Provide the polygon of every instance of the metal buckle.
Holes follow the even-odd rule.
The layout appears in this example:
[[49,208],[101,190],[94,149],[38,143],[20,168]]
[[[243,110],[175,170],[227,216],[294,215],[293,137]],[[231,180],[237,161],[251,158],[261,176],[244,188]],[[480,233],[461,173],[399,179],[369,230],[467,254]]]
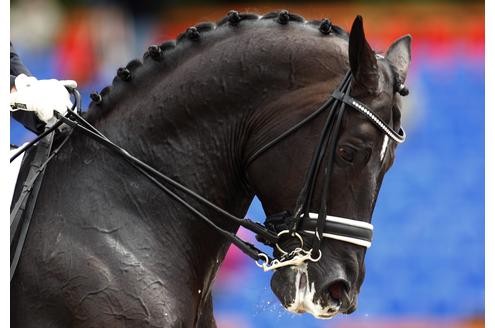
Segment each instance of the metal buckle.
[[312,257],[312,249],[306,251],[301,248],[296,248],[290,253],[280,259],[274,259],[270,264],[266,255],[267,254],[260,253],[259,256],[264,259],[264,263],[255,262],[258,267],[262,268],[264,272],[275,270],[282,267],[289,266],[298,266],[302,264],[306,261],[316,262],[320,260],[322,255],[321,249],[319,251],[319,255],[316,259]]
[[[258,254],[259,258],[255,263],[258,267],[263,268],[269,264],[269,260],[268,256],[264,253],[260,253]],[[261,260],[264,262],[259,262]]]

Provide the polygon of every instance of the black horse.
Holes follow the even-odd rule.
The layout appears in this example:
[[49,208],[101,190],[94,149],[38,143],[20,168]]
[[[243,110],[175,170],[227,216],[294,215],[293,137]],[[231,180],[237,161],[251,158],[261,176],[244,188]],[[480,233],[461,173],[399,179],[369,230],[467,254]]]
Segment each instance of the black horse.
[[[367,106],[395,131],[400,131],[399,92],[406,76],[410,60],[410,37],[406,36],[393,43],[384,56],[377,56],[366,42],[361,18],[357,17],[349,34],[327,21],[307,21],[299,16],[283,12],[263,15],[231,13],[217,24],[205,23],[189,29],[174,42],[167,42],[146,52],[142,61],[134,60],[119,72],[112,84],[94,96],[86,118],[112,141],[234,215],[243,217],[255,194],[259,197],[268,216],[292,208],[296,202],[325,122],[325,114],[318,115],[269,149],[253,158],[258,150],[312,113],[327,100],[349,69],[352,73],[351,96]],[[17,272],[11,284],[11,320],[14,327],[214,327],[211,290],[212,282],[231,242],[163,192],[113,152],[76,130],[56,158],[48,166]],[[309,206],[317,213],[323,203],[327,214],[348,218],[370,220],[383,177],[394,161],[395,144],[366,116],[346,105],[336,134],[335,149],[324,155],[333,157],[329,178],[330,192],[324,194],[324,167],[319,168],[314,189],[315,196],[326,195],[323,202],[313,201]],[[308,312],[321,319],[353,311],[364,276],[365,247],[332,238],[321,241],[321,259],[279,268],[272,277],[272,289],[285,307],[294,312]],[[194,199],[189,201],[225,230],[235,233],[239,225],[220,217],[217,212]],[[287,238],[280,242],[280,248],[291,251],[299,244],[297,238]],[[312,234],[301,234],[306,245],[313,241]]]

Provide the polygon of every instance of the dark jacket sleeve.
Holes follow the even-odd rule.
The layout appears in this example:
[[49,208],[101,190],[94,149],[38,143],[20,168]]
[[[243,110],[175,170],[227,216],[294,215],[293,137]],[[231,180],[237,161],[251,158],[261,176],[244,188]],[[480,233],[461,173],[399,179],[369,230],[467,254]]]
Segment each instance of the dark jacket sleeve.
[[[12,113],[12,117],[25,126],[29,130],[37,134],[39,134],[44,131],[45,123],[37,118],[37,117],[34,113],[25,111],[16,111]],[[10,90],[14,85],[15,78],[19,75],[23,73],[29,76],[33,75],[22,62],[20,58],[15,51],[15,50],[11,42],[10,45]]]

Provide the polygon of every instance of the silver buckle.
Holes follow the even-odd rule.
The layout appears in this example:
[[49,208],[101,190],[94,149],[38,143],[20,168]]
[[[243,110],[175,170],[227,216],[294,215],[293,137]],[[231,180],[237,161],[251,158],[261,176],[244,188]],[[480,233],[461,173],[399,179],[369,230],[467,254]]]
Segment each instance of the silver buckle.
[[306,261],[316,262],[320,260],[322,255],[321,249],[319,250],[319,254],[317,258],[312,258],[312,249],[306,251],[301,248],[296,248],[291,252],[284,256],[280,259],[275,259],[270,263],[266,254],[260,253],[259,255],[264,261],[261,263],[258,261],[255,262],[258,267],[262,268],[264,272],[275,270],[282,267],[289,266],[298,266],[302,264]]

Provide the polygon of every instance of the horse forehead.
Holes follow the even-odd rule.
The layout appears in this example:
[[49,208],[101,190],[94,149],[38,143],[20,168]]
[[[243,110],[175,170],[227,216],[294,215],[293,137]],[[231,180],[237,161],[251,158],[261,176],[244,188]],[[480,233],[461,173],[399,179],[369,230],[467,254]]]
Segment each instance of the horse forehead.
[[362,102],[367,105],[372,112],[379,117],[384,121],[388,123],[392,117],[392,111],[395,104],[396,100],[393,89],[393,85],[389,82],[381,85],[380,92],[376,95],[369,96],[365,98]]
[[389,90],[382,90],[379,96],[374,99],[370,107],[374,114],[378,115],[380,118],[386,122],[390,121],[392,114],[392,109],[394,105],[395,99],[393,92],[393,87],[389,85]]
[[363,119],[365,120],[361,120],[358,124],[355,125],[356,132],[360,134],[361,135],[368,137],[374,135],[372,134],[377,134],[377,130],[371,123],[370,125],[367,119]]
[[351,141],[352,143],[356,142],[358,144],[372,146],[374,150],[382,146],[385,135],[381,130],[377,128],[375,124],[368,118],[354,110],[350,109],[347,115],[344,115],[343,127],[341,134],[341,141],[346,142]]

